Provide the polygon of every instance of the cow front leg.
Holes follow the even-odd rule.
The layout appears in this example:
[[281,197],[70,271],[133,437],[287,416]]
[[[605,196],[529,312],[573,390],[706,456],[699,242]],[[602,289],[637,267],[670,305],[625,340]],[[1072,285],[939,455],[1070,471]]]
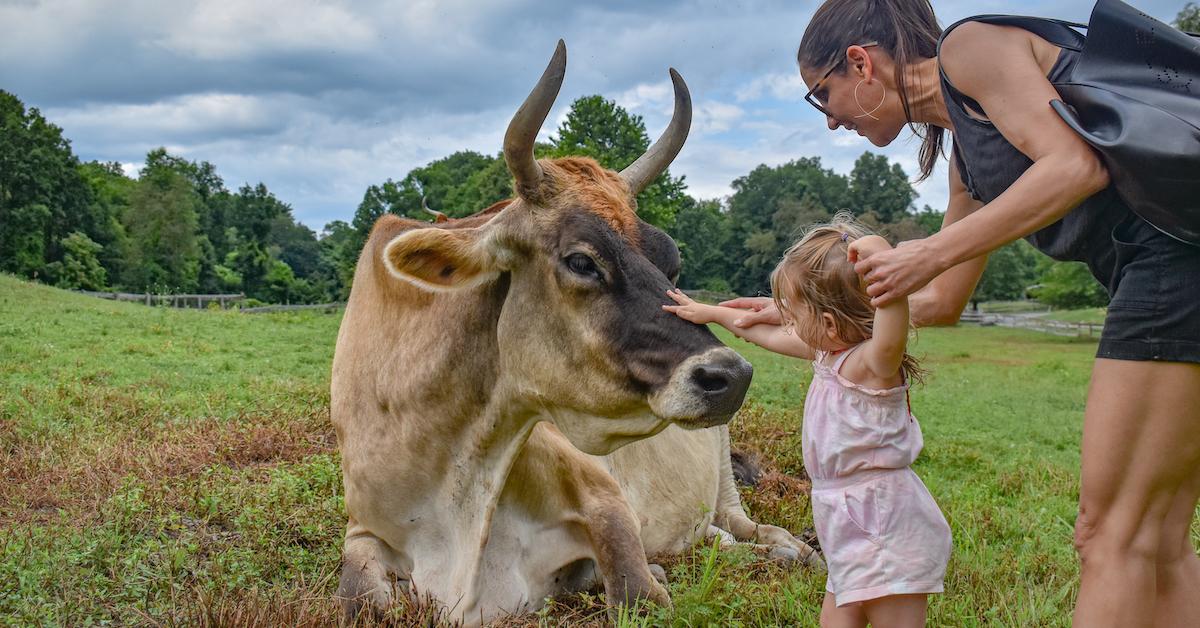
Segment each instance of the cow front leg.
[[756,523],[747,516],[741,502],[741,498],[736,486],[733,475],[727,426],[721,426],[722,434],[721,464],[717,505],[713,525],[721,530],[726,531],[739,541],[745,541],[768,546],[773,556],[790,562],[798,558],[803,564],[820,569],[825,568],[825,564],[816,550],[796,538],[788,531],[777,526]]
[[383,541],[363,529],[351,519],[347,528],[337,595],[342,611],[342,620],[345,625],[353,625],[359,615],[365,612],[372,618],[381,619],[386,611],[395,603],[399,596],[407,594],[409,582],[402,578],[389,566],[393,552]]
[[664,607],[670,607],[670,595],[651,571],[640,536],[640,527],[632,511],[622,499],[619,503],[606,504],[589,510],[585,517],[585,528],[596,557],[597,568],[603,583],[608,603],[613,606],[634,606],[638,600],[647,600]]

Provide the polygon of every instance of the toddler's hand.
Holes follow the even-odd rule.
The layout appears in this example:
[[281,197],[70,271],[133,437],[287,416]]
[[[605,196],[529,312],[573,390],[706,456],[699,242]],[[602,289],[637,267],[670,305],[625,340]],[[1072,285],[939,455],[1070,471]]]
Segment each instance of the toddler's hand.
[[667,290],[667,295],[679,305],[662,305],[663,309],[691,322],[699,324],[706,324],[713,321],[710,311],[711,307],[694,301],[678,289]]
[[878,252],[891,249],[891,245],[883,237],[876,235],[870,235],[855,240],[848,245],[847,249],[848,261],[852,263],[856,263],[861,259],[865,259]]

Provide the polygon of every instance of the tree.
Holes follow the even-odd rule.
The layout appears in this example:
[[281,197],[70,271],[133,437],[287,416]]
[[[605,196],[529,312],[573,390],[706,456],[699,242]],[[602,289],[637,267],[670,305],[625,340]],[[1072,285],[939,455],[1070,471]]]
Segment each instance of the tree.
[[731,234],[728,216],[723,212],[719,202],[715,200],[696,201],[688,198],[678,213],[669,233],[675,240],[680,250],[682,266],[678,284],[681,288],[727,291],[731,288],[728,281],[732,268],[728,251],[731,242]]
[[1037,278],[1038,253],[1024,240],[1017,240],[992,252],[989,256],[986,268],[971,298],[973,306],[977,310],[979,301],[1006,300],[1024,299],[1026,291]]
[[0,227],[0,269],[34,278],[49,263],[62,260],[64,239],[74,230],[99,240],[98,232],[108,224],[107,217],[94,215],[89,188],[79,174],[78,162],[60,128],[48,122],[36,108],[26,109],[23,103],[10,93],[0,90]]
[[295,221],[291,213],[291,209],[287,208],[272,220],[267,238],[268,252],[272,257],[287,264],[298,278],[308,278],[318,273],[322,264],[320,244],[314,232],[306,226]]
[[1034,293],[1037,299],[1053,307],[1062,308],[1073,308],[1094,307],[1106,305],[1108,301],[1107,291],[1094,278],[1085,264],[1077,262],[1058,262],[1051,265],[1041,277],[1040,284]]
[[326,293],[331,300],[344,300],[348,298],[355,270],[357,260],[361,247],[356,230],[344,221],[334,221],[325,225],[320,238],[321,256],[324,268],[328,268],[331,276],[324,282]]
[[98,258],[98,254],[103,248],[81,232],[75,231],[63,239],[62,247],[65,252],[62,262],[53,262],[47,266],[47,274],[52,277],[56,286],[69,289],[102,290],[106,287],[107,275]]
[[866,152],[856,160],[855,165],[849,177],[849,207],[854,214],[860,215],[872,212],[877,216],[880,223],[887,224],[898,222],[908,215],[916,194],[905,173],[899,164],[891,164],[886,156]]
[[1181,30],[1194,33],[1200,33],[1200,6],[1193,2],[1188,2],[1179,13],[1174,21],[1174,25]]
[[124,281],[127,286],[135,290],[186,292],[196,289],[199,281],[201,252],[197,235],[198,227],[197,208],[200,203],[198,196],[191,184],[174,169],[152,166],[148,163],[144,169],[123,220],[124,228],[130,239],[129,254],[126,261]]
[[849,196],[846,178],[822,167],[819,158],[804,158],[775,167],[760,165],[748,174],[733,181],[734,194],[729,198],[729,215],[733,245],[728,253],[741,262],[734,270],[731,280],[733,289],[742,294],[752,294],[769,290],[768,275],[786,248],[794,239],[798,230],[810,223],[828,219],[834,209],[845,207]]
[[926,233],[931,234],[937,233],[941,228],[945,215],[943,211],[934,210],[930,205],[925,204],[920,211],[913,215],[914,219]]
[[[597,95],[578,98],[572,104],[565,120],[559,128],[557,137],[551,140],[552,147],[547,156],[556,157],[579,155],[591,157],[604,167],[618,172],[632,163],[650,147],[650,141],[641,117],[628,112],[614,102]],[[668,170],[664,170],[638,197],[638,215],[647,222],[661,228],[669,228],[686,199],[684,179],[671,177]]]
[[125,175],[119,163],[94,161],[81,164],[78,171],[91,190],[93,214],[104,221],[104,225],[99,224],[92,238],[101,248],[97,257],[108,278],[115,283],[123,276],[129,243],[121,219],[128,210],[137,182]]

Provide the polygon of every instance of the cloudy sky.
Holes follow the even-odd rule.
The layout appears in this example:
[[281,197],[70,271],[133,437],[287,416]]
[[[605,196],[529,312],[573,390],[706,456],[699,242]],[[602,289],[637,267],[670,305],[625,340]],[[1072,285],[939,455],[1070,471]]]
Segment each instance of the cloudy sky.
[[[692,91],[695,112],[691,135],[671,172],[685,175],[691,194],[705,199],[730,194],[730,182],[762,163],[773,165],[806,156],[820,156],[827,166],[846,173],[863,150],[877,150],[855,134],[826,130],[823,117],[801,100],[805,90],[793,65],[795,48],[817,1],[701,0],[686,1],[448,0],[351,1],[325,0],[0,0],[0,85],[62,127],[82,160],[121,161],[132,172],[150,149],[163,145],[175,155],[213,162],[229,188],[260,181],[291,206],[297,218],[317,231],[329,221],[350,219],[366,188],[461,149],[496,154],[507,122],[544,67],[559,37],[567,41],[568,67],[562,93],[541,134],[551,136],[573,98],[599,93],[643,117],[652,138],[666,126],[672,108],[667,67],[677,67]],[[1085,21],[1093,3],[1086,0],[934,0],[942,25],[978,13],[1024,13]],[[947,195],[944,171],[919,186],[920,201],[941,208]],[[1136,6],[1165,21],[1173,19],[1186,0],[1133,0]],[[900,140],[883,151],[913,175],[917,142]]]

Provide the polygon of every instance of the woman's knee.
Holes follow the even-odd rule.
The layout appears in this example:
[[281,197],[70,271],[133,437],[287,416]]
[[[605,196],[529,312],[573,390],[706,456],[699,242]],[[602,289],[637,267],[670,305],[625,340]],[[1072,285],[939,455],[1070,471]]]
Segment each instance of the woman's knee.
[[1159,499],[1152,499],[1147,503],[1117,507],[1112,502],[1103,505],[1081,498],[1079,509],[1074,529],[1074,545],[1083,566],[1110,558],[1125,560],[1157,561],[1162,548],[1167,507],[1155,506]]

